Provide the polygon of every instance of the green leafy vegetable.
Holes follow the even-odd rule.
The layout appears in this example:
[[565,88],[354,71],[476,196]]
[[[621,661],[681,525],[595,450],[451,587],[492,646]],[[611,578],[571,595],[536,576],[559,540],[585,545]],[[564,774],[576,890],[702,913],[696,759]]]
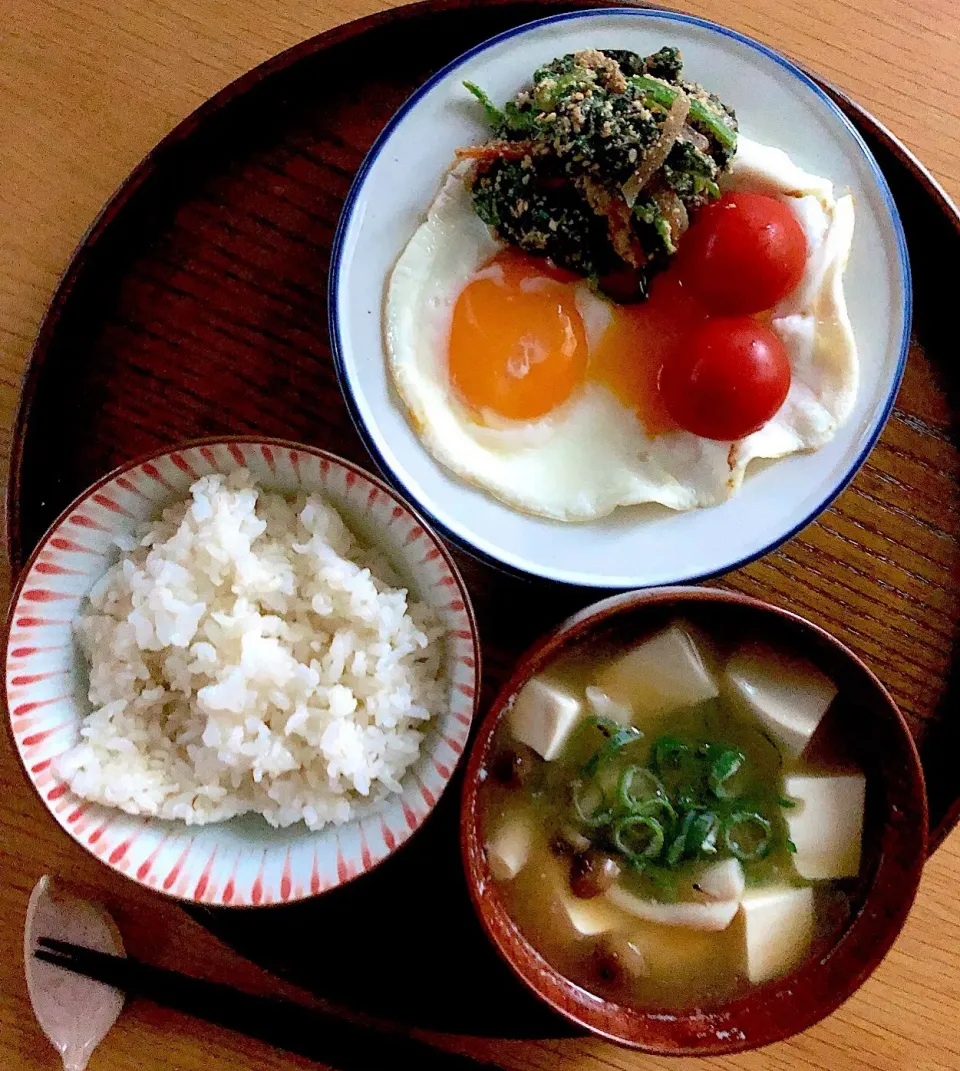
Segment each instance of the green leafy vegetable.
[[503,125],[508,133],[531,136],[535,135],[539,128],[536,116],[532,111],[525,111],[518,107],[516,103],[511,101],[506,103],[503,114]]
[[498,128],[504,124],[504,113],[493,103],[491,99],[485,91],[474,83],[464,80],[463,85],[482,105],[488,121],[493,128]]
[[529,110],[523,110],[513,101],[507,102],[503,110],[499,109],[484,90],[473,82],[466,81],[462,84],[482,105],[488,122],[498,136],[531,136],[536,134],[538,127],[535,113]]
[[692,179],[694,190],[697,195],[705,192],[713,199],[719,198],[721,192],[719,187],[716,182],[702,175],[694,175]]
[[[724,122],[702,101],[696,97],[690,97],[689,121],[702,127],[713,137],[724,150],[732,153],[736,148],[737,133]],[[659,80],[645,75],[636,75],[628,80],[631,84],[642,90],[652,102],[662,108],[669,109],[681,90],[670,86]]]
[[[473,161],[467,180],[478,215],[507,243],[592,279],[617,301],[645,300],[652,277],[664,269],[677,252],[681,223],[719,195],[718,177],[727,170],[736,147],[737,120],[734,111],[703,86],[683,80],[680,49],[669,45],[646,57],[627,50],[584,50],[555,58],[535,69],[531,82],[500,107],[474,82],[463,83],[482,107],[492,132],[489,143],[464,149],[460,155]],[[643,175],[642,204],[624,196],[625,185]],[[683,97],[685,121],[670,123],[674,106]]]
[[692,99],[689,114],[691,120],[700,124],[707,129],[724,149],[731,153],[735,151],[737,135],[734,131],[711,112],[703,103],[696,99]]
[[643,75],[635,75],[628,79],[630,84],[643,91],[650,101],[662,108],[670,109],[680,90],[671,87],[661,80]]

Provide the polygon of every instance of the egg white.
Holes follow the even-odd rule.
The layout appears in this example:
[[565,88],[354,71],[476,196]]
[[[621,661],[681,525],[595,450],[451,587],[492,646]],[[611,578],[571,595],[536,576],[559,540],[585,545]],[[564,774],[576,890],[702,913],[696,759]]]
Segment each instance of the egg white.
[[[858,358],[844,299],[842,277],[853,236],[853,197],[835,199],[830,181],[802,172],[783,151],[742,138],[724,188],[764,192],[787,202],[807,236],[808,259],[801,285],[774,310],[771,326],[786,346],[792,369],[792,385],[782,408],[761,430],[738,442],[716,442],[680,430],[650,437],[635,414],[601,384],[587,380],[566,403],[536,421],[507,421],[486,413],[482,422],[458,400],[448,380],[447,349],[454,306],[463,287],[503,246],[475,213],[461,167],[449,172],[424,221],[401,254],[389,280],[384,318],[386,347],[391,375],[419,438],[434,458],[459,476],[521,511],[566,522],[601,518],[620,506],[654,501],[677,511],[721,503],[738,490],[750,461],[818,448],[828,441],[849,415],[857,392]],[[577,299],[591,352],[609,320],[609,307],[584,283],[577,286]]]

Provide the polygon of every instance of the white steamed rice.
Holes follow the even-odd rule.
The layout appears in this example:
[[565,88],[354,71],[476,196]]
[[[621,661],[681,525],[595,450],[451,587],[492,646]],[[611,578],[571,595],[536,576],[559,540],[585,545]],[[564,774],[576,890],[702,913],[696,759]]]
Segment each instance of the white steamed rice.
[[291,500],[259,489],[243,469],[229,476],[209,475],[194,482],[188,498],[120,544],[123,556],[96,584],[75,630],[89,666],[89,698],[94,708],[82,721],[79,742],[59,759],[59,771],[79,796],[131,812],[204,824],[255,811],[277,827],[303,820],[311,830],[366,814],[402,788],[399,780],[418,756],[426,722],[440,709],[446,691],[439,677],[442,632],[427,605],[409,601],[387,564],[359,545],[336,511],[316,494]]

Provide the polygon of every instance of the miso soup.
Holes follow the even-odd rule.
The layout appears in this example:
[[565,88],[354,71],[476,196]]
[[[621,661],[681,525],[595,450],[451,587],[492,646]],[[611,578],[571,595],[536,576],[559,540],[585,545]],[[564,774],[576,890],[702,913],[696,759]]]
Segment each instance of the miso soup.
[[506,908],[529,942],[562,974],[591,992],[637,1007],[675,1009],[725,1000],[795,969],[842,921],[849,908],[846,892],[859,870],[865,794],[864,775],[825,745],[817,729],[836,696],[836,687],[816,666],[760,642],[737,643],[726,649],[679,622],[631,646],[588,650],[560,660],[526,684],[496,731],[481,785],[482,820],[488,864]]

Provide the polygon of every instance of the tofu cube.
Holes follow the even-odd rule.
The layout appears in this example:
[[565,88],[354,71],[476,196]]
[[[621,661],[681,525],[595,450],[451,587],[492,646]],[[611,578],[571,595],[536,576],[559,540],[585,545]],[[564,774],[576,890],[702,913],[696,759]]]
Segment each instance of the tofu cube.
[[623,914],[612,904],[602,897],[587,899],[580,899],[561,892],[560,902],[575,931],[582,936],[596,936],[623,928],[624,920]]
[[535,750],[545,761],[551,761],[559,755],[570,736],[584,714],[583,705],[577,698],[555,683],[535,677],[527,683],[516,698],[509,714],[509,722],[514,738]]
[[500,881],[512,880],[523,869],[529,857],[533,833],[532,824],[528,817],[511,816],[502,820],[487,841],[486,852],[489,866],[494,878]]
[[711,900],[740,900],[745,890],[745,877],[742,865],[737,859],[733,858],[712,863],[705,867],[695,879],[695,886]]
[[637,720],[664,714],[717,697],[719,693],[716,681],[708,669],[697,645],[686,630],[673,624],[637,646],[617,660],[600,674],[596,683],[613,701],[631,707]]
[[807,660],[783,653],[762,643],[754,643],[740,649],[731,659],[725,670],[725,683],[733,697],[752,713],[790,756],[797,758],[806,747],[836,695],[838,689],[828,677]]
[[798,803],[796,807],[784,811],[790,837],[798,849],[793,858],[798,874],[810,880],[823,880],[854,876],[859,872],[865,800],[865,777],[860,774],[838,775],[797,775],[787,776],[784,785],[785,795]]
[[759,984],[788,972],[798,966],[804,960],[814,933],[814,896],[812,887],[796,888],[783,887],[746,892],[741,903],[747,973],[750,981]]

